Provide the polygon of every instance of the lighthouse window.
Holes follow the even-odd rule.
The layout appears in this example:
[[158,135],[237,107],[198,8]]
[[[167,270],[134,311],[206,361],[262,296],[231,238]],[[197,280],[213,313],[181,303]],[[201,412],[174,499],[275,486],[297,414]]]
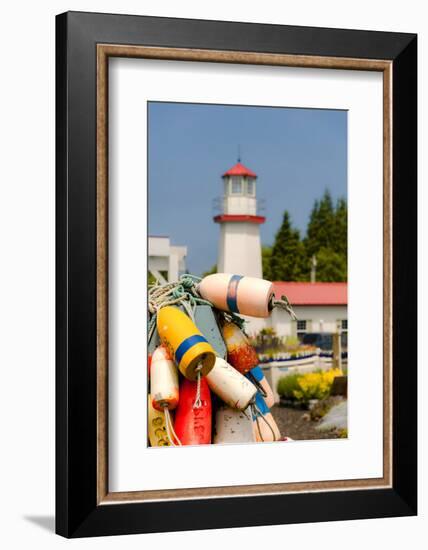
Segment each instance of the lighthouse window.
[[254,196],[255,192],[255,183],[253,180],[249,179],[247,179],[247,194],[251,196]]
[[231,180],[231,193],[234,194],[241,194],[242,192],[242,181],[240,177],[232,177]]

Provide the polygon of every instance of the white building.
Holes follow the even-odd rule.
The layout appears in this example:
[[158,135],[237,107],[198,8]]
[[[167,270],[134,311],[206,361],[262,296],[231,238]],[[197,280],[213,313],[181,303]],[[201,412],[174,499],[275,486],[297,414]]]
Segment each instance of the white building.
[[148,241],[148,271],[158,280],[162,283],[169,282],[174,282],[178,280],[180,274],[186,271],[185,259],[187,255],[187,246],[172,246],[170,242],[170,238],[166,236],[149,236]]
[[256,183],[257,175],[239,162],[222,175],[223,182],[222,213],[214,217],[214,221],[220,225],[220,235],[217,268],[218,272],[242,274],[255,277],[262,278],[262,263],[260,233],[260,224],[264,223],[265,218],[257,214]]
[[347,332],[347,282],[274,282],[275,297],[279,299],[285,294],[292,305],[299,321],[293,321],[286,311],[275,308],[270,318],[266,320],[266,326],[273,327],[279,336],[296,336],[300,338],[306,333],[315,332],[336,332],[339,327],[342,332]]

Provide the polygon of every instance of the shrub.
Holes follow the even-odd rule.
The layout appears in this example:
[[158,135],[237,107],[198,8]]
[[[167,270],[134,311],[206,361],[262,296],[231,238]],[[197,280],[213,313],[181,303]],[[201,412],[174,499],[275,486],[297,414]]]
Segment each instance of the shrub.
[[279,395],[288,399],[295,399],[294,391],[299,389],[298,380],[301,375],[297,374],[292,374],[281,378],[278,382],[277,389]]
[[330,393],[334,378],[343,374],[340,369],[331,369],[327,371],[321,371],[304,374],[298,378],[298,384],[299,388],[294,391],[294,395],[297,400],[307,403],[312,399],[323,399],[329,395]]
[[334,378],[342,375],[341,369],[331,369],[327,371],[319,370],[304,374],[293,374],[285,376],[278,381],[277,391],[279,395],[289,399],[293,399],[302,403],[306,404],[312,399],[323,399],[329,397]]

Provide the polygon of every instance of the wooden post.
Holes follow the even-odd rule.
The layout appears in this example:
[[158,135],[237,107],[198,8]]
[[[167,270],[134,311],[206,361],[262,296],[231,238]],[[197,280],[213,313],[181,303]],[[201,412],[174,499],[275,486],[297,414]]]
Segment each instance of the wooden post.
[[339,320],[337,323],[337,328],[336,333],[333,334],[333,368],[342,369],[341,344],[341,325]]

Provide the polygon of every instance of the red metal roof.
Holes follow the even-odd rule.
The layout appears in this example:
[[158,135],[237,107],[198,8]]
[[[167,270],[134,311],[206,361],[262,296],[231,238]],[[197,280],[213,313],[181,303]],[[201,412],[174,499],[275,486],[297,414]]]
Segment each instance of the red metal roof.
[[231,215],[225,214],[216,215],[213,219],[216,223],[231,222],[247,222],[256,224],[260,224],[264,223],[266,218],[262,216],[242,214],[237,214]]
[[280,299],[281,295],[285,294],[289,300],[292,306],[309,305],[347,305],[347,282],[317,282],[313,283],[307,282],[281,282],[273,282],[276,299]]
[[239,162],[236,164],[226,172],[224,173],[222,177],[229,176],[244,176],[257,177],[257,175],[252,171],[243,165]]

